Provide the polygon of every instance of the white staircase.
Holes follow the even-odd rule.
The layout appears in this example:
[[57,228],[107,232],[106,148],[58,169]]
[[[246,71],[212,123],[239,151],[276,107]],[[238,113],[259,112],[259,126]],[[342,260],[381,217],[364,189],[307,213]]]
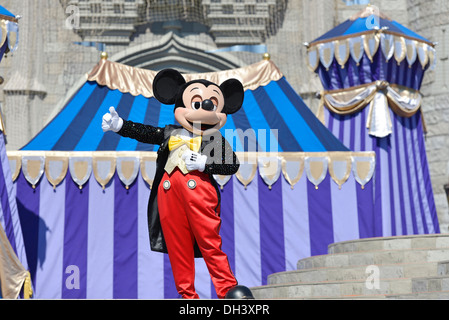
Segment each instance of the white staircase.
[[449,299],[449,234],[406,236],[356,240],[332,244],[328,247],[328,255],[316,256],[300,260],[297,266],[297,270],[273,274],[268,277],[268,285],[264,286],[251,288],[255,299],[434,299]]

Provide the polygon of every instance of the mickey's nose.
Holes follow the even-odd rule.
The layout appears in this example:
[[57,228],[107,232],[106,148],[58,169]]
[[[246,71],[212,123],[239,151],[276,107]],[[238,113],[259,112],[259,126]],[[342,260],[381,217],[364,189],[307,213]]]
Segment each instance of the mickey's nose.
[[214,105],[212,101],[209,99],[202,101],[202,108],[207,111],[212,111],[214,109]]

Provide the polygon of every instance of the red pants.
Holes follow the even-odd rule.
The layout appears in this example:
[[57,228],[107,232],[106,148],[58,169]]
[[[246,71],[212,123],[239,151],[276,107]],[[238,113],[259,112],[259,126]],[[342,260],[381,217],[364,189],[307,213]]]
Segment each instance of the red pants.
[[221,220],[219,214],[218,200],[216,190],[210,182],[209,176],[198,171],[194,171],[186,175],[176,169],[170,175],[164,174],[158,189],[158,206],[161,224],[175,281],[176,288],[183,298],[198,298],[194,285],[195,276],[194,245],[196,241],[204,259],[219,298],[223,298],[229,289],[238,284],[230,268],[226,254],[221,249],[221,238],[219,234]]

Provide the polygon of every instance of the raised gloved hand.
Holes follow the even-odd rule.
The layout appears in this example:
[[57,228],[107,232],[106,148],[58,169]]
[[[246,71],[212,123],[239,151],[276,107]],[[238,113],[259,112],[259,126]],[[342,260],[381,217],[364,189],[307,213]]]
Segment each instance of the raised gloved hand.
[[187,170],[192,171],[197,170],[201,172],[205,171],[206,160],[207,162],[207,156],[194,152],[190,150],[188,150],[183,154],[182,158],[185,162]]
[[103,116],[102,121],[102,128],[104,132],[110,131],[117,132],[122,128],[123,124],[123,119],[120,118],[114,107],[111,106],[109,109],[109,113],[107,113]]

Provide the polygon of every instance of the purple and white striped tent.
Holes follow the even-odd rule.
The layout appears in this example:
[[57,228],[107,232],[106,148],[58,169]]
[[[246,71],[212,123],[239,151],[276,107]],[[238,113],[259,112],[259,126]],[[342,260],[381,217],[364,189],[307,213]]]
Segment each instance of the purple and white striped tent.
[[435,51],[433,43],[376,11],[375,7],[370,6],[309,44],[309,67],[320,76],[324,89],[319,117],[334,134],[352,151],[372,151],[376,152],[375,197],[376,236],[394,236],[416,234],[431,234],[440,232],[426,155],[424,135],[425,125],[421,107],[422,97],[419,91],[426,70],[435,66]]
[[[8,298],[15,299],[23,292],[23,295],[26,299],[31,293],[31,288],[27,287],[27,291],[21,291],[27,279],[29,280],[28,266],[21,226],[16,201],[16,191],[12,181],[11,173],[6,152],[3,120],[0,114],[0,298]],[[18,21],[15,15],[7,10],[2,6],[0,6],[0,40],[0,62],[6,52],[13,52],[17,49],[19,36]]]
[[[155,147],[142,145],[110,133],[103,134],[100,127],[101,117],[111,105],[116,106],[119,113],[128,115],[128,119],[161,126],[173,123],[173,107],[160,105],[149,91],[155,72],[130,67],[102,59],[89,75],[88,79],[70,99],[58,115],[22,150],[8,153],[11,165],[29,264],[37,298],[177,298],[168,256],[150,251],[147,227],[147,207],[155,165]],[[331,134],[311,112],[271,61],[265,60],[245,68],[190,76],[207,78],[219,83],[227,77],[238,77],[245,86],[245,100],[243,109],[230,117],[223,133],[227,137],[226,129],[235,134],[231,139],[241,161],[240,171],[233,177],[215,177],[222,188],[222,227],[223,249],[228,255],[231,266],[239,282],[249,287],[266,284],[267,276],[275,272],[295,269],[298,259],[326,253],[329,244],[337,241],[373,237],[375,228],[373,182],[375,159],[373,152],[352,153]],[[202,259],[198,259],[196,265],[196,288],[201,298],[216,298],[207,269]],[[247,149],[249,142],[256,139],[259,153]],[[247,128],[255,129],[255,137],[248,134]],[[133,79],[131,87],[125,79]],[[278,129],[277,133],[265,130]]]

